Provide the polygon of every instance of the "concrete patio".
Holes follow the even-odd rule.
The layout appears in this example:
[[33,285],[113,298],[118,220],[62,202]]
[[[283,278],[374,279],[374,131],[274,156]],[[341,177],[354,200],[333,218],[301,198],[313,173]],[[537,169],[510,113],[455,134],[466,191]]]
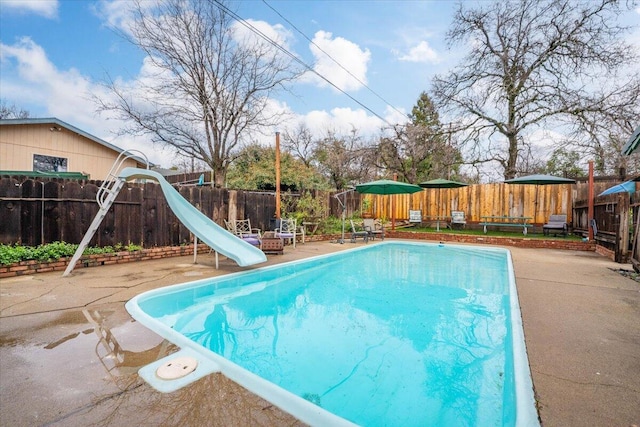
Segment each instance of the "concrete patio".
[[[152,425],[263,426],[301,425],[297,420],[219,374],[212,374],[174,393],[164,394],[155,391],[138,377],[137,369],[176,350],[174,346],[131,319],[123,304],[137,294],[149,289],[243,270],[221,256],[219,271],[215,269],[213,255],[200,255],[196,265],[191,256],[82,269],[65,278],[56,272],[0,280],[0,426]],[[517,282],[529,360],[541,419],[544,426],[621,426],[640,425],[640,284],[613,270],[632,267],[614,263],[592,252],[511,248]],[[346,249],[356,245],[316,242],[286,248],[283,256],[269,256],[269,265]]]

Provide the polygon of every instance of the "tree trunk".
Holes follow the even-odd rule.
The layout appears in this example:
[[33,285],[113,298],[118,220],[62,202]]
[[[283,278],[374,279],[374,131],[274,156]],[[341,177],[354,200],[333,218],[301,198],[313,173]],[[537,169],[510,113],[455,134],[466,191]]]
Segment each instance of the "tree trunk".
[[504,173],[504,179],[510,179],[515,178],[517,170],[518,148],[517,136],[513,134],[507,136],[509,144],[508,153],[508,157],[507,162]]

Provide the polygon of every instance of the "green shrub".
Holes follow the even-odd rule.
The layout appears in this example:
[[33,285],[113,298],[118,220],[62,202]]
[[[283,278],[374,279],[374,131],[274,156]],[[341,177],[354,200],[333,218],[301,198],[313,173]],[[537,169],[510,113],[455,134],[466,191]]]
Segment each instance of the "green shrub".
[[[319,223],[317,234],[336,234],[341,233],[342,229],[342,218],[335,217],[330,215],[329,217],[322,219]],[[349,230],[350,224],[348,227],[345,223],[345,229]]]
[[58,259],[64,257],[72,256],[79,245],[62,242],[53,242],[45,245],[40,245],[33,249],[32,258],[33,259],[44,262]]
[[[34,260],[42,262],[53,261],[65,257],[72,257],[79,245],[62,242],[53,242],[45,245],[40,245],[36,247],[28,246],[0,244],[0,265],[8,265],[29,260]],[[113,246],[96,247],[86,247],[83,254],[88,255],[110,253],[114,253],[120,251],[137,251],[142,249],[141,246],[130,243],[126,245],[119,243]]]
[[22,261],[22,260],[33,259],[31,254],[34,248],[30,247],[15,246],[0,244],[0,265],[8,265]]

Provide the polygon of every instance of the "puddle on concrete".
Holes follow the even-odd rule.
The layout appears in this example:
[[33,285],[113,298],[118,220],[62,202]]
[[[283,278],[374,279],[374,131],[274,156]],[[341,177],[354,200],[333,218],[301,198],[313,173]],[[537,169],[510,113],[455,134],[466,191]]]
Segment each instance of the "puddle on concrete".
[[303,425],[292,417],[218,373],[210,375],[178,391],[166,394],[157,392],[143,381],[137,374],[138,369],[178,350],[176,346],[163,339],[131,319],[122,304],[113,303],[96,309],[37,314],[4,318],[0,326],[0,362],[4,368],[2,382],[13,386],[0,388],[0,402],[20,402],[20,405],[3,405],[3,423],[10,425],[41,425],[46,424],[75,425],[216,425],[234,426],[257,425]]
[[[46,349],[52,349],[64,343],[65,342],[75,338],[80,335],[80,332],[77,332],[66,336],[55,342],[49,344],[44,347]],[[95,329],[91,328],[84,331],[82,331],[82,333],[87,334],[93,332],[94,330]]]

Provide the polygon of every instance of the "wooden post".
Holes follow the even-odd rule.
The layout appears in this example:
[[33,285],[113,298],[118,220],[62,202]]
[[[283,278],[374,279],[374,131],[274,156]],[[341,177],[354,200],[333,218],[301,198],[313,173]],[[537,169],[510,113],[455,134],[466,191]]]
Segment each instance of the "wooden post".
[[629,195],[626,191],[617,195],[617,199],[615,217],[619,220],[616,237],[615,253],[614,258],[617,263],[626,263],[628,259],[629,235],[629,212],[630,206]]
[[280,220],[281,216],[280,189],[280,172],[280,133],[276,131],[275,152],[275,167],[276,179],[275,188],[276,186],[275,195],[275,201],[276,205],[275,210],[275,218]]
[[587,223],[588,231],[588,238],[591,242],[594,238],[593,228],[591,225],[591,220],[594,219],[594,165],[593,160],[588,162],[588,174],[589,172],[588,181],[588,225]]

